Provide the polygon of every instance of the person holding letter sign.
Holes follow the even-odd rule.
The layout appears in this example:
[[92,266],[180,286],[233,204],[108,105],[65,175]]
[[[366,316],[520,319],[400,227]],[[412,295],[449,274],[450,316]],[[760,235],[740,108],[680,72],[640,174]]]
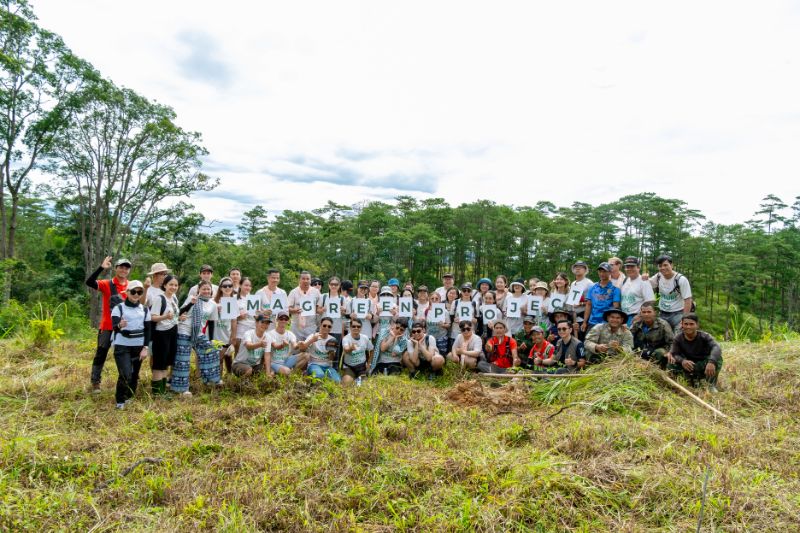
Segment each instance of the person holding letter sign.
[[[295,335],[299,342],[305,340],[308,336],[313,334],[316,330],[316,322],[314,310],[316,309],[316,302],[320,296],[320,291],[311,286],[311,274],[307,271],[302,271],[300,274],[298,287],[291,290],[288,296],[289,313],[293,316],[291,330]],[[307,302],[311,301],[311,315],[308,315],[309,309],[301,309],[301,302]]]
[[[273,268],[268,270],[267,281],[267,285],[257,291],[256,295],[260,297],[261,304],[260,309],[263,314],[269,317],[275,312],[279,310],[287,311],[287,308],[279,309],[273,309],[273,304],[277,301],[286,302],[288,299],[286,292],[278,286],[281,276],[279,270]],[[274,329],[274,325],[270,324],[270,329]]]
[[226,307],[232,307],[232,302],[235,302],[233,295],[233,282],[231,278],[227,277],[223,277],[220,281],[220,285],[214,297],[214,302],[217,306],[217,318],[214,329],[213,339],[221,343],[222,345],[219,350],[222,364],[229,374],[232,370],[233,356],[235,349],[232,348],[232,339],[236,339],[236,333],[237,321],[235,317],[231,318],[223,318],[222,315],[223,310],[222,299],[226,299]]
[[511,292],[503,301],[503,309],[506,320],[508,331],[512,336],[523,328],[523,318],[527,313],[528,307],[524,284],[520,280],[516,280],[510,284]]
[[430,294],[430,305],[426,313],[425,319],[427,327],[428,334],[434,337],[437,345],[437,349],[440,354],[446,354],[448,349],[449,332],[450,326],[448,313],[445,306],[441,301],[441,296],[437,291]]
[[369,285],[367,281],[360,281],[357,288],[357,293],[355,298],[351,299],[348,306],[350,320],[359,320],[361,324],[360,334],[371,340],[373,337],[373,321],[376,315],[376,303],[368,297]]
[[576,277],[570,286],[570,293],[567,299],[566,303],[572,307],[574,318],[573,327],[575,328],[574,333],[581,341],[586,336],[587,329],[584,323],[584,317],[586,306],[586,294],[593,285],[593,281],[586,277],[588,270],[588,266],[586,262],[582,261],[576,261],[572,267],[572,272]]

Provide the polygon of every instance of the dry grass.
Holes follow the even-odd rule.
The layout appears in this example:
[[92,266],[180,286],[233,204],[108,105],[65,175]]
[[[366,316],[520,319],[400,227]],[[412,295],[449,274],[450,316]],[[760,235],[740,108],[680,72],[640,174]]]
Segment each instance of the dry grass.
[[[534,383],[506,383],[496,389],[449,373],[440,385],[394,377],[367,380],[363,387],[347,389],[298,379],[246,382],[228,377],[226,390],[201,392],[188,401],[152,398],[143,390],[125,411],[114,410],[112,383],[117,375],[111,362],[101,395],[86,394],[91,344],[65,342],[49,353],[28,353],[9,343],[0,346],[0,530],[200,530],[393,531],[397,530],[496,531],[684,531],[696,528],[703,474],[710,469],[704,531],[796,531],[800,526],[800,419],[798,344],[726,345],[721,394],[703,397],[734,419],[723,421],[662,385],[651,369],[633,360],[617,360],[591,370],[595,378]],[[143,457],[163,460],[141,464],[123,477],[122,473]]]

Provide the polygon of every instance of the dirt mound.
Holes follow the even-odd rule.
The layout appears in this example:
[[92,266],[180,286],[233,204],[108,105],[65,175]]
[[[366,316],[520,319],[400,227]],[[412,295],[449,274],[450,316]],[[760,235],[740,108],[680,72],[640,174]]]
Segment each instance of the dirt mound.
[[481,406],[494,411],[517,407],[528,403],[528,394],[522,383],[510,382],[498,388],[485,388],[482,383],[476,380],[459,382],[454,388],[447,393],[446,397],[455,403],[464,406]]

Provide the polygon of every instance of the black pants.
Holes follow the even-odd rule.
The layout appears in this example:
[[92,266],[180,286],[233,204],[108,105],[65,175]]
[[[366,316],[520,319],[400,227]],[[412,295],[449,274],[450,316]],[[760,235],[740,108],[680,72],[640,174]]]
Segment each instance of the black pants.
[[132,347],[128,346],[115,345],[114,350],[114,356],[118,372],[118,378],[116,388],[115,398],[117,403],[123,403],[134,396],[138,384],[139,374],[141,366],[140,354],[142,350],[143,346],[136,346]]
[[177,348],[177,325],[167,331],[154,331],[152,343],[152,370],[165,371],[169,367],[173,365]]
[[94,384],[100,384],[102,372],[111,344],[111,339],[112,331],[108,330],[99,330],[97,337],[97,346],[95,355],[92,362],[91,381]]

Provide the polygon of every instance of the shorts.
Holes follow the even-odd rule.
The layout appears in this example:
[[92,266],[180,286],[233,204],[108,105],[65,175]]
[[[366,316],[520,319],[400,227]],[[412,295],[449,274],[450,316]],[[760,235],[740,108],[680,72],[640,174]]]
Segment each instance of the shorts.
[[389,375],[398,374],[402,373],[403,367],[401,363],[378,363],[374,369],[373,374],[380,374]]
[[345,363],[343,363],[341,369],[343,374],[349,376],[354,379],[360,376],[366,376],[368,373],[368,371],[366,363],[362,363],[357,365],[352,366]]
[[292,355],[282,362],[272,362],[271,367],[272,371],[278,373],[281,367],[285,367],[290,369],[294,369],[297,364],[299,360],[298,355]]
[[259,363],[255,365],[251,365],[247,363],[237,362],[239,363],[233,363],[231,371],[238,376],[242,376],[246,374],[248,369],[252,369],[253,374],[264,372],[264,367],[263,363]]

